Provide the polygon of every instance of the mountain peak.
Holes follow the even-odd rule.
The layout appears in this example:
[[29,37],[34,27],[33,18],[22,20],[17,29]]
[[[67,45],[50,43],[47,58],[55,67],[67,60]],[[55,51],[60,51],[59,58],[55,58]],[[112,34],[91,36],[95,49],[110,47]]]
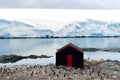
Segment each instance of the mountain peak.
[[0,19],[0,24],[10,24],[12,22],[4,19]]

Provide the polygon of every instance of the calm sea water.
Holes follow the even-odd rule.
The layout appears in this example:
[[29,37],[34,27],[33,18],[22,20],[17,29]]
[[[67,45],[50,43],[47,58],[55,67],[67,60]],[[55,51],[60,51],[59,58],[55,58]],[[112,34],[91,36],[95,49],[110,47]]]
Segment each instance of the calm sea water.
[[[56,39],[0,39],[0,55],[8,55],[12,54],[19,55],[46,55],[55,56],[56,51],[58,51],[55,49],[58,49],[71,42],[78,46],[78,47],[83,48],[120,48],[120,38],[60,38]],[[110,52],[98,51],[96,52],[85,52],[84,51],[85,55],[84,57],[86,58],[90,57],[92,59],[98,59],[96,60],[102,59],[106,59],[119,60],[120,62],[120,53],[118,52]]]

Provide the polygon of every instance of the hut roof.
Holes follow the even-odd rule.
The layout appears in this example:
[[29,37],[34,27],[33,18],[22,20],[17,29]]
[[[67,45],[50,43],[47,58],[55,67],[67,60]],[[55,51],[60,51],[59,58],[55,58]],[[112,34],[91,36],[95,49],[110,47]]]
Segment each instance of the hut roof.
[[69,47],[71,47],[76,50],[80,52],[81,53],[83,53],[83,51],[77,46],[72,43],[70,43],[68,44],[63,47],[59,49],[58,49],[57,53],[59,53]]

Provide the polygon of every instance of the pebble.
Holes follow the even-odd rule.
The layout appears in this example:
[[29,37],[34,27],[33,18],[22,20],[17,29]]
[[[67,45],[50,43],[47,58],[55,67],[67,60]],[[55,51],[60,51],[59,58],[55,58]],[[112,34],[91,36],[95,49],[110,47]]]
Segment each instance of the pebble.
[[[17,65],[13,67],[0,67],[0,80],[113,80],[111,79],[115,80],[119,80],[120,78],[120,62],[116,63],[112,62],[108,62],[108,63],[105,61],[95,61],[85,60],[84,63],[84,69],[70,67],[60,66],[56,67],[54,64],[44,65],[22,65],[17,66]],[[118,67],[115,73],[114,71],[116,68],[117,67],[113,67],[116,66]],[[107,66],[110,65],[112,66]],[[115,66],[112,65],[115,64],[113,65]]]

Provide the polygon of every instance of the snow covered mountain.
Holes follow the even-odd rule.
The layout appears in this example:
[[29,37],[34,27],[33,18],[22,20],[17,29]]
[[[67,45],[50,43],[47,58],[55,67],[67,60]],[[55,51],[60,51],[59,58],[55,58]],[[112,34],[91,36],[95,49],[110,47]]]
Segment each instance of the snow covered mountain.
[[34,28],[36,27],[25,23],[24,23],[16,21],[10,21],[2,19],[0,19],[0,37],[48,37],[52,36],[54,37],[58,36],[59,37],[68,37],[83,36],[120,36],[120,23],[112,23],[100,21],[89,19],[85,20],[87,21],[81,22],[75,22],[67,24],[61,29],[56,32],[53,31],[49,29],[42,30]]
[[100,21],[90,19],[86,19],[88,20],[84,22],[76,22],[68,24],[54,34],[57,36],[66,36],[70,37],[71,36],[120,36],[120,23],[111,23]]
[[48,36],[54,36],[54,33],[50,30],[39,30],[34,28],[34,26],[20,22],[16,21],[10,21],[2,19],[0,19],[0,37],[41,37],[42,36],[43,37],[47,35]]

